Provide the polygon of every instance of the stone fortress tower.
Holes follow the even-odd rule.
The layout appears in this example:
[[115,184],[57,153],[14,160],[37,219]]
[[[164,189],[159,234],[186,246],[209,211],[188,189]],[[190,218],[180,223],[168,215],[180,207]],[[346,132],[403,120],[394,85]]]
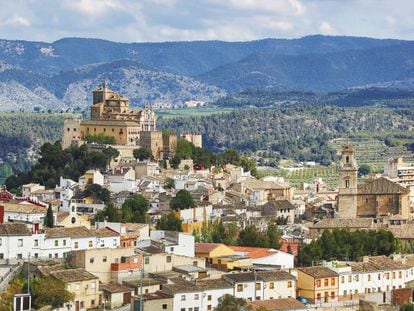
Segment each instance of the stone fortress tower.
[[351,143],[347,143],[342,147],[341,156],[341,160],[339,174],[339,181],[338,204],[338,212],[340,218],[357,218],[357,194],[358,196],[357,179],[358,167],[355,158],[355,153],[353,147]]

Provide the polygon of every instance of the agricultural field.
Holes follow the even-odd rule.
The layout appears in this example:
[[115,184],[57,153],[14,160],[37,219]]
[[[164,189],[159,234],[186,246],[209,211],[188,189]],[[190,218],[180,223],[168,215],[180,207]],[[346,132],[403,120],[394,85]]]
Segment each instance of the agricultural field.
[[164,118],[185,117],[205,116],[210,115],[230,112],[234,110],[234,108],[226,108],[210,106],[205,106],[207,107],[185,108],[163,109],[159,109],[155,110],[156,116]]

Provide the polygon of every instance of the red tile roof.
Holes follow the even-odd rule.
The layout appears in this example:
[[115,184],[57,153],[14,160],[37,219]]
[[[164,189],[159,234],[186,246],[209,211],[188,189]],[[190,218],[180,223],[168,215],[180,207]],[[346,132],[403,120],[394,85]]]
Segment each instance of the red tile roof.
[[195,253],[208,253],[212,251],[219,246],[224,244],[216,243],[196,243],[195,246]]
[[238,246],[230,246],[228,247],[237,252],[245,252],[248,257],[252,259],[260,258],[270,256],[278,252],[279,251],[269,248],[250,247]]
[[297,255],[298,250],[300,243],[298,242],[291,242],[283,240],[282,243],[282,244],[279,250],[284,252],[288,253],[288,245],[290,245],[290,248],[293,255]]

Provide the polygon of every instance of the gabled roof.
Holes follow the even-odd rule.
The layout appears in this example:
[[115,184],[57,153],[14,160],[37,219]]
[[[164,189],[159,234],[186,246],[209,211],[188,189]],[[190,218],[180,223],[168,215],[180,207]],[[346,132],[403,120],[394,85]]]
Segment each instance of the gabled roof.
[[372,256],[374,257],[369,257],[367,261],[363,262],[359,262],[351,265],[352,271],[359,272],[371,272],[389,270],[399,270],[406,269],[406,266],[385,256]]
[[0,202],[0,206],[4,206],[4,211],[12,213],[12,212],[16,213],[31,214],[46,214],[47,210],[47,208],[26,202],[18,203],[10,203]]
[[230,248],[236,252],[244,252],[246,256],[252,259],[267,257],[278,253],[278,251],[274,249],[270,248],[251,247],[239,246],[229,246],[229,248]]
[[279,199],[281,200],[273,200],[266,203],[261,207],[261,212],[262,216],[267,216],[276,215],[276,214],[278,210],[287,209],[293,209],[297,208],[288,200],[284,199]]
[[0,236],[31,236],[31,232],[27,227],[25,224],[19,223],[2,223],[4,224],[0,224]]
[[280,270],[275,270],[271,271],[260,271],[256,273],[265,281],[277,281],[292,280],[296,280],[296,278],[292,275],[286,271]]
[[196,281],[196,285],[200,288],[204,290],[222,289],[227,288],[232,288],[232,286],[229,282],[222,278],[220,279],[216,279],[206,280]]
[[250,282],[259,280],[263,280],[257,273],[251,272],[239,272],[237,273],[233,273],[225,274],[224,273],[223,278],[231,282],[232,284],[237,283]]
[[326,267],[318,266],[314,267],[300,268],[298,270],[311,276],[315,278],[316,278],[337,277],[338,275],[336,272]]
[[170,294],[182,293],[191,292],[200,292],[201,290],[195,283],[184,280],[184,279],[177,278],[173,280],[173,284],[171,284],[163,285],[162,292],[164,292]]
[[134,291],[134,289],[130,287],[116,283],[110,283],[106,284],[101,284],[99,289],[110,293],[121,293],[130,292]]
[[45,236],[47,239],[54,238],[64,238],[62,237],[81,238],[92,237],[94,236],[91,230],[83,226],[78,226],[80,227],[75,227],[49,228],[45,229]]
[[196,243],[195,246],[195,253],[209,253],[218,247],[225,244],[217,243]]
[[371,228],[373,223],[373,219],[369,218],[348,218],[350,219],[342,218],[326,218],[321,220],[315,224],[309,226],[309,228],[354,228],[367,229]]
[[358,186],[358,194],[373,194],[377,195],[386,194],[407,194],[409,193],[409,189],[402,186],[384,177],[380,177],[380,178],[369,181],[365,184],[360,186]]

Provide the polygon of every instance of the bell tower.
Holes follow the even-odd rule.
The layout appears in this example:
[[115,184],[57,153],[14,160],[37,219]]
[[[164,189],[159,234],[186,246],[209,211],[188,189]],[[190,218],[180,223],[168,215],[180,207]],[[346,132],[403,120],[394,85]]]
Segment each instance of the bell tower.
[[339,174],[339,181],[338,204],[338,212],[340,218],[357,218],[357,172],[358,170],[353,147],[349,142],[342,147],[341,156],[341,160]]

